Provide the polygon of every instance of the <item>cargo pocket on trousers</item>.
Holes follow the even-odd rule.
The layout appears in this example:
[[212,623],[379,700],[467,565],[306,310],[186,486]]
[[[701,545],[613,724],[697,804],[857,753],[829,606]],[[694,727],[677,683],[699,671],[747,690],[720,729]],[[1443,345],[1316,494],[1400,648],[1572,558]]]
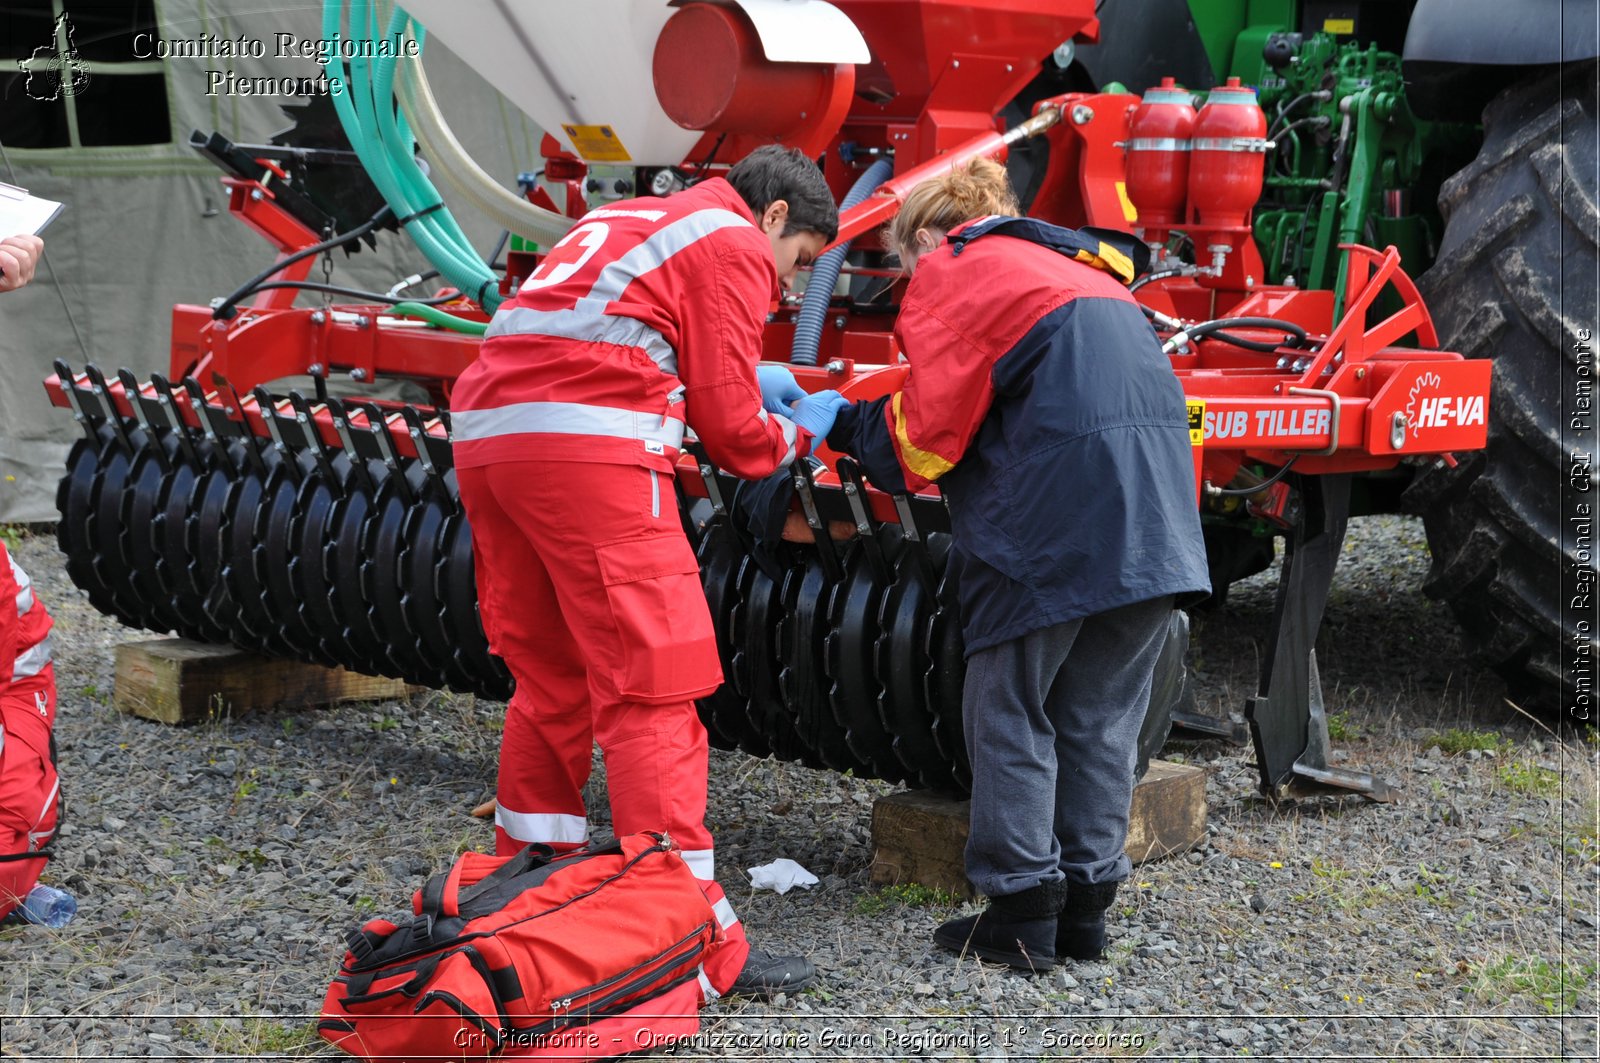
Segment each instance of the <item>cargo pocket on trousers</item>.
[[710,694],[723,682],[715,636],[693,552],[681,534],[674,532],[597,544],[596,554],[620,640],[619,659],[611,663],[612,684],[625,699],[648,703],[663,703],[694,699]]

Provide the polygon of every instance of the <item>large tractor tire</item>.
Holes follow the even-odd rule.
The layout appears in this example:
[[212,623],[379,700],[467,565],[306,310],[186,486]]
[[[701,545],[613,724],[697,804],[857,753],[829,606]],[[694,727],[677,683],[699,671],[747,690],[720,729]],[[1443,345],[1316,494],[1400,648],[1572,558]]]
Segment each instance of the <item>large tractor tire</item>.
[[1488,450],[1465,457],[1454,469],[1429,469],[1408,490],[1407,507],[1423,514],[1433,560],[1424,591],[1451,606],[1475,655],[1506,678],[1512,698],[1524,707],[1555,713],[1574,687],[1562,668],[1563,646],[1574,646],[1579,616],[1560,607],[1561,573],[1578,563],[1574,549],[1562,550],[1562,493],[1567,462],[1563,434],[1563,388],[1570,391],[1579,330],[1596,322],[1596,167],[1595,63],[1591,61],[1517,84],[1496,97],[1484,111],[1485,140],[1477,159],[1443,184],[1439,204],[1447,225],[1436,263],[1418,282],[1446,349],[1494,360]]

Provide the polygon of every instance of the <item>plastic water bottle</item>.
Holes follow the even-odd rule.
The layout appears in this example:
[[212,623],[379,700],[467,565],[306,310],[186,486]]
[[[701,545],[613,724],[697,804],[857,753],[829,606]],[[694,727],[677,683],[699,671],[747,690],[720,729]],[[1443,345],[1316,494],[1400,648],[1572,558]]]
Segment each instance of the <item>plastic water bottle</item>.
[[71,894],[44,884],[36,884],[22,903],[15,909],[14,914],[26,922],[56,928],[64,927],[76,914],[77,902]]

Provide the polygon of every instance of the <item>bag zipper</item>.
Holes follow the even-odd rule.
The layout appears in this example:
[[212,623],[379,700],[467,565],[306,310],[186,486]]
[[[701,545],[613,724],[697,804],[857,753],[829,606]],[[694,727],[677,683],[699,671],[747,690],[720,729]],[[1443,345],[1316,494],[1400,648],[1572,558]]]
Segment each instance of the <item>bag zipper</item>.
[[659,475],[656,470],[650,468],[649,473],[651,481],[652,505],[652,518],[659,518],[660,514],[660,496]]
[[[638,966],[651,965],[648,969],[602,997],[583,1004],[578,1012],[577,998],[609,988],[633,972],[626,971],[595,985],[580,989],[563,999],[570,1003],[559,1016],[532,1027],[511,1029],[511,1036],[520,1040],[532,1040],[576,1024],[586,1024],[609,1015],[607,1009],[652,984],[663,972],[702,955],[706,949],[702,939],[707,929],[714,929],[712,923],[708,922],[698,927],[688,936],[671,946],[660,955]],[[697,975],[691,970],[661,989],[665,991]]]

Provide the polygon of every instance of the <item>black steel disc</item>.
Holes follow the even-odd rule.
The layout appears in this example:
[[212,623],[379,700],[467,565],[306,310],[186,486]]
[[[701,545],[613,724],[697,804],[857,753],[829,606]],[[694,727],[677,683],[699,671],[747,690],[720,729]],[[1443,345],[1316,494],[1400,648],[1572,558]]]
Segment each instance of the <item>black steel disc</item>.
[[352,474],[346,493],[335,501],[329,522],[322,567],[332,591],[330,606],[339,625],[341,638],[350,651],[354,669],[364,674],[384,674],[389,667],[384,642],[372,622],[368,601],[363,594],[362,575],[362,550],[369,521],[375,511],[375,490],[387,476],[387,469],[377,461],[367,462],[368,481]]
[[201,502],[201,491],[205,484],[211,449],[208,443],[201,440],[192,442],[201,465],[192,464],[181,448],[177,448],[171,468],[163,480],[152,532],[158,556],[156,570],[161,587],[171,600],[173,609],[182,619],[181,634],[188,638],[206,642],[220,643],[228,641],[228,631],[207,614],[205,595],[198,591],[191,578],[192,557],[190,553],[189,523]]
[[162,513],[161,500],[167,473],[177,449],[175,440],[156,438],[141,430],[129,436],[138,445],[123,494],[122,529],[119,539],[121,555],[130,594],[141,603],[145,627],[160,633],[175,631],[189,638],[191,629],[184,617],[173,605],[171,596],[161,582],[158,573],[160,554],[156,537],[158,516]]
[[875,648],[874,669],[883,690],[878,702],[881,722],[894,736],[893,749],[910,776],[926,788],[944,790],[953,789],[951,767],[932,738],[933,719],[927,705],[924,679],[932,664],[927,658],[925,632],[933,607],[934,592],[925,569],[926,561],[919,543],[904,542],[895,563],[895,576],[879,608],[880,633]]
[[346,490],[353,476],[350,462],[341,452],[331,460],[327,469],[314,462],[298,491],[290,533],[293,555],[288,568],[289,580],[296,599],[299,625],[317,638],[321,659],[360,671],[358,657],[344,638],[344,626],[334,612],[333,599],[336,593],[331,572],[326,567],[327,543],[333,531],[333,514],[337,502]]
[[129,584],[122,549],[124,498],[133,457],[112,432],[99,452],[97,475],[93,489],[89,518],[85,526],[92,553],[91,563],[96,582],[107,591],[103,603],[96,603],[96,607],[132,627],[143,627],[145,622],[142,604]]
[[413,683],[436,687],[443,686],[443,676],[415,653],[413,637],[406,622],[401,597],[399,561],[404,542],[403,531],[412,499],[420,499],[425,473],[413,460],[397,475],[391,474],[379,490],[374,514],[368,522],[361,564],[361,585],[369,610],[369,621],[381,638],[387,664],[382,674],[404,678]]
[[[264,508],[268,499],[267,482],[254,470],[247,468],[230,483],[222,528],[221,574],[228,596],[236,607],[228,623],[235,645],[279,656],[298,656],[295,647],[284,638],[279,622],[267,611],[264,601],[265,590],[257,574],[258,528],[265,516]],[[266,450],[262,456],[268,468],[267,479],[275,483],[285,477],[276,453]],[[213,610],[216,618],[221,610]]]
[[477,596],[470,524],[459,503],[447,519],[443,534],[444,544],[436,577],[437,590],[444,609],[444,625],[456,648],[456,665],[470,680],[469,691],[493,700],[508,700],[514,689],[514,682],[503,661],[491,652],[482,625]]
[[735,685],[746,698],[746,711],[753,725],[775,756],[782,760],[808,760],[813,767],[820,765],[802,743],[784,704],[777,683],[779,668],[777,656],[775,630],[783,611],[779,585],[747,554],[741,563],[741,604],[735,619],[734,666]]
[[269,624],[301,659],[332,665],[340,663],[324,654],[318,633],[308,628],[301,618],[298,595],[290,574],[298,549],[295,524],[301,489],[306,480],[315,474],[315,463],[308,451],[292,452],[274,467],[268,477],[254,531],[253,555],[255,577],[261,588],[259,608]]
[[712,744],[724,749],[741,749],[758,756],[765,756],[771,751],[751,724],[745,709],[746,700],[733,684],[734,613],[740,602],[740,576],[743,551],[725,516],[716,516],[709,521],[700,537],[697,550],[703,588],[716,634],[724,681],[716,691],[698,702],[699,712]]
[[456,668],[451,645],[442,623],[440,603],[434,584],[447,508],[452,508],[438,478],[429,478],[423,499],[409,509],[402,531],[403,546],[399,558],[398,570],[401,582],[401,606],[413,650],[441,680],[438,685],[464,690],[471,680]]
[[933,737],[941,753],[950,764],[955,782],[964,791],[970,791],[971,771],[963,734],[962,701],[965,674],[964,645],[960,624],[955,575],[949,567],[950,536],[935,532],[928,539],[938,579],[933,612],[928,623],[925,653],[932,666],[925,678],[927,704],[934,717]]
[[[873,670],[873,650],[879,634],[879,609],[887,585],[875,575],[865,556],[866,544],[857,541],[845,558],[845,579],[833,588],[827,605],[828,632],[824,640],[823,662],[828,682],[828,700],[836,724],[844,729],[846,740],[854,756],[866,766],[870,776],[900,782],[907,776],[893,750],[893,737],[882,725],[876,705],[882,689]],[[898,536],[898,530],[885,528],[885,537]]]
[[111,592],[101,579],[95,565],[95,548],[89,530],[94,510],[94,497],[99,478],[99,456],[113,436],[109,428],[101,426],[94,440],[86,436],[76,441],[68,456],[66,473],[58,485],[56,505],[61,518],[57,526],[58,545],[66,560],[66,569],[74,584],[87,594],[90,602],[98,611],[115,615]]
[[796,734],[820,765],[839,771],[867,772],[868,766],[850,750],[845,729],[834,719],[827,695],[828,682],[822,666],[823,643],[828,630],[825,612],[832,587],[815,549],[802,549],[803,560],[787,570],[782,588],[783,616],[779,624],[777,643],[781,669],[778,675],[778,686]]
[[210,465],[201,475],[195,489],[196,500],[185,518],[184,537],[189,566],[182,580],[188,584],[188,591],[199,599],[209,620],[225,633],[223,641],[231,641],[240,627],[239,607],[224,576],[227,545],[225,535],[228,525],[229,504],[234,494],[234,479],[251,474],[236,471],[244,456],[241,445],[236,443],[212,451]]

